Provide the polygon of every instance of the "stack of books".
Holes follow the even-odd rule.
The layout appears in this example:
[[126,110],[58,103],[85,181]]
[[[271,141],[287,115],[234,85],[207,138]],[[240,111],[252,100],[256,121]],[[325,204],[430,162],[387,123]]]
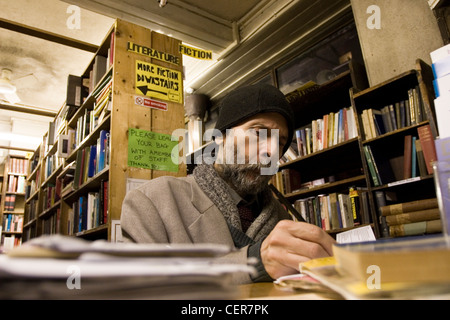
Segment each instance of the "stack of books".
[[385,217],[387,225],[389,226],[389,236],[394,237],[427,234],[442,232],[442,226],[440,218],[440,213],[437,198],[431,198],[395,204],[381,207],[380,210],[383,217]]
[[302,274],[309,276],[324,286],[338,293],[345,299],[448,299],[450,292],[450,251],[447,240],[440,235],[430,235],[417,237],[379,240],[360,243],[338,244],[333,245],[333,257],[314,259],[300,264],[300,270]]

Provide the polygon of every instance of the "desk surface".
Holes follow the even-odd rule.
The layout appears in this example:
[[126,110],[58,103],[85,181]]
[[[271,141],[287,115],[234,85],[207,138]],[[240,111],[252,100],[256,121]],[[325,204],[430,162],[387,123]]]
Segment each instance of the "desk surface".
[[282,287],[271,282],[266,282],[262,283],[257,283],[241,285],[240,288],[240,299],[261,299],[294,300],[339,300],[344,299],[336,293],[332,292],[317,292],[306,290],[296,290]]

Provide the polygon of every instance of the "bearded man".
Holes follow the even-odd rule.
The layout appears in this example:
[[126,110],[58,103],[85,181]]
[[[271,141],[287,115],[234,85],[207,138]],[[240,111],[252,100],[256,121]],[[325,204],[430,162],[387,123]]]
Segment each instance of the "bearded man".
[[222,99],[216,128],[219,134],[215,135],[215,142],[218,147],[214,163],[198,165],[190,176],[181,178],[166,176],[154,179],[127,194],[122,205],[121,225],[123,240],[140,243],[210,243],[226,245],[236,249],[224,258],[245,264],[251,256],[257,259],[256,274],[243,275],[235,282],[244,283],[271,281],[281,276],[297,273],[299,264],[310,259],[332,255],[332,245],[335,241],[319,227],[305,223],[292,221],[286,210],[274,197],[267,184],[276,170],[276,163],[289,146],[294,134],[294,115],[283,94],[274,86],[258,84],[236,89]]

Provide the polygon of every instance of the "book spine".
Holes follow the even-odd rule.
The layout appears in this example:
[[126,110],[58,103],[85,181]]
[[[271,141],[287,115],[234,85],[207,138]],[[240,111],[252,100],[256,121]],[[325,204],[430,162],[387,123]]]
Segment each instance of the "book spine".
[[387,206],[381,207],[381,212],[383,216],[394,215],[399,214],[416,211],[431,209],[438,207],[438,203],[437,198],[433,198],[429,199],[425,199],[417,200],[409,202],[395,204]]
[[423,152],[426,164],[428,174],[433,174],[433,170],[432,166],[433,162],[437,161],[435,145],[433,136],[431,132],[431,128],[429,124],[417,128],[419,139],[421,142]]
[[364,153],[366,158],[369,169],[372,179],[373,183],[375,187],[380,185],[380,181],[377,174],[375,167],[375,164],[370,152],[369,151],[369,146],[364,146],[363,149],[364,149]]
[[379,222],[381,229],[381,233],[382,237],[388,237],[390,231],[388,226],[386,222],[386,218],[382,215],[381,210],[382,207],[386,206],[386,200],[385,195],[383,191],[376,191],[375,194],[375,199],[377,204],[378,210],[378,216]]
[[438,208],[434,208],[436,209],[432,209],[420,211],[416,211],[400,214],[387,216],[386,221],[389,226],[410,223],[419,222],[423,221],[436,220],[440,218],[440,212]]
[[407,179],[411,178],[412,166],[412,136],[410,135],[406,135],[404,139],[404,160],[403,167],[404,169],[403,174],[403,179]]
[[442,232],[442,224],[440,218],[439,220],[435,220],[418,222],[405,224],[402,224],[389,227],[389,235],[392,237],[408,236],[428,234],[437,233]]

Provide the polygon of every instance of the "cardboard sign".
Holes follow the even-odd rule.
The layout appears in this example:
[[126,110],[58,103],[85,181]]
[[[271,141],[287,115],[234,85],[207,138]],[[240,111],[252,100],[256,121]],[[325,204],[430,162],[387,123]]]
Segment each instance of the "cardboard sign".
[[132,128],[129,128],[128,153],[128,166],[153,170],[167,171],[174,172],[178,172],[178,140],[172,141],[172,136],[167,134],[162,134],[144,130]]
[[136,94],[143,95],[157,99],[183,104],[183,89],[182,85],[183,81],[181,72],[179,71],[142,61],[136,60]]

